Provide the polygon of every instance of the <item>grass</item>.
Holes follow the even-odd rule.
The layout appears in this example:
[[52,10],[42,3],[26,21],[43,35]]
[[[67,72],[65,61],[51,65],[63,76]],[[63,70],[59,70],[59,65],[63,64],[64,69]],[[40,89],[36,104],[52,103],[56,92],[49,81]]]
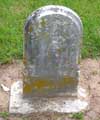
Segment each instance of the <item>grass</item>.
[[6,119],[9,115],[9,113],[7,112],[0,112],[0,117],[5,118]]
[[26,19],[29,14],[36,9],[42,6],[52,4],[56,5],[57,4],[66,6],[74,10],[78,13],[82,20],[84,28],[83,42],[82,51],[82,58],[91,57],[91,58],[95,58],[100,57],[100,0],[58,0],[0,0],[0,63],[5,63],[17,58],[17,59],[21,59],[22,58],[23,50],[23,27]]
[[84,114],[81,112],[77,113],[72,114],[72,118],[76,120],[84,120]]

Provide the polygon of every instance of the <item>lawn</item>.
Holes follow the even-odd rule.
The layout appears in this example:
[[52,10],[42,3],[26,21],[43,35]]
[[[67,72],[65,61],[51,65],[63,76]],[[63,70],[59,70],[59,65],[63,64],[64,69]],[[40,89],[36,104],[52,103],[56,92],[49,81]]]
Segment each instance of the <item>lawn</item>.
[[52,4],[57,5],[55,4],[67,6],[72,9],[78,13],[82,20],[84,29],[83,39],[82,54],[82,58],[88,58],[86,57],[96,58],[100,57],[100,0],[0,0],[0,63],[5,63],[17,58],[17,59],[21,59],[23,55],[23,29],[25,21],[29,14],[36,9],[42,6]]

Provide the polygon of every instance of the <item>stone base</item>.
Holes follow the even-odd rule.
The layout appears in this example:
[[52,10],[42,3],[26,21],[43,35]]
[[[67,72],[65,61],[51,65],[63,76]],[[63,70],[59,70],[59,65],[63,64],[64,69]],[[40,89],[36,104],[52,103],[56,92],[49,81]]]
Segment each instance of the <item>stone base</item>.
[[18,114],[16,113],[23,114],[27,114],[37,112],[53,112],[66,113],[70,113],[79,112],[86,109],[88,105],[88,102],[84,99],[82,97],[86,98],[86,94],[84,90],[85,89],[79,88],[78,93],[78,98],[69,98],[68,100],[68,97],[64,97],[48,98],[35,98],[37,97],[31,98],[23,98],[23,83],[22,81],[18,81],[14,83],[11,88],[10,100],[9,111],[11,113],[13,113]]

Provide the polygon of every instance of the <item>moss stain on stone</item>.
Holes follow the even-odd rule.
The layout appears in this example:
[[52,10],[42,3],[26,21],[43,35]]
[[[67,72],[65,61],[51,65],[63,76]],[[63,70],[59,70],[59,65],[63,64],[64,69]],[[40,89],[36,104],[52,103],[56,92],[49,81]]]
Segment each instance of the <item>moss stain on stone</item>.
[[26,64],[27,64],[27,60],[25,54],[23,57],[23,63]]
[[25,82],[24,90],[23,88],[24,93],[31,93],[32,91],[32,89],[38,90],[42,90],[53,89],[57,88],[61,89],[62,88],[67,87],[67,85],[72,85],[77,83],[77,79],[76,81],[74,78],[66,76],[64,76],[62,80],[60,80],[55,83],[55,81],[53,81],[45,79],[40,79],[39,77],[39,79],[34,81],[29,84],[30,83],[26,84]]
[[37,81],[33,82],[32,86],[33,84],[33,88],[34,87],[38,89],[48,88],[52,88],[53,86],[53,82],[49,80],[35,80]]
[[31,23],[28,30],[30,31],[28,32],[31,32],[33,31],[32,25]]
[[26,84],[23,89],[23,92],[27,94],[27,93],[31,93],[32,92],[32,88],[30,84]]
[[44,18],[42,18],[40,23],[43,28],[46,26],[46,22]]
[[64,75],[63,80],[60,81],[60,86],[65,87],[63,86],[74,84],[76,83],[76,80],[74,78],[66,76],[65,77]]

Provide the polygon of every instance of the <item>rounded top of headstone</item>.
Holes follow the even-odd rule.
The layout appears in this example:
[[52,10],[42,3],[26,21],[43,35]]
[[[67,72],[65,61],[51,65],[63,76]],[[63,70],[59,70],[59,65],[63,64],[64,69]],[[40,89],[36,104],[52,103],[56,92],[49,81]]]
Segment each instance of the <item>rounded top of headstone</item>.
[[31,14],[28,18],[26,22],[25,27],[27,27],[28,23],[32,20],[36,20],[37,21],[44,17],[52,15],[61,15],[66,17],[70,19],[75,23],[79,30],[79,33],[82,34],[82,30],[83,28],[82,23],[80,17],[77,15],[78,14],[69,8],[63,6],[55,5],[46,5],[48,6],[44,6],[38,9]]
[[72,77],[77,79],[77,75],[78,67],[77,65],[79,60],[80,53],[80,49],[82,34],[82,23],[79,17],[75,12],[68,8],[62,6],[48,5],[50,6],[45,6],[35,11],[28,17],[25,27],[25,34],[24,32],[25,38],[24,45],[25,50],[24,54],[26,62],[26,66],[28,70],[29,75],[32,76],[42,76],[44,80],[44,75],[47,79],[49,75],[50,77],[50,79],[57,80],[59,76],[63,76],[64,75]]

